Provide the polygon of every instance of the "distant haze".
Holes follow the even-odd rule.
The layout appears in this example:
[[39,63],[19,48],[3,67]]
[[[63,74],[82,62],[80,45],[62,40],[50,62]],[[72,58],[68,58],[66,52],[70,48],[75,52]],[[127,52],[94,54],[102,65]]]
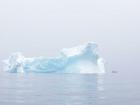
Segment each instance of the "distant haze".
[[121,72],[127,72],[132,71],[139,74],[140,64],[140,18],[140,1],[138,0],[85,0],[23,0],[1,0],[0,3],[0,60],[7,58],[11,53],[19,51],[24,53],[23,54],[28,57],[39,56],[57,56],[62,48],[67,47],[71,47],[85,43],[85,42],[94,41],[99,45],[99,51],[106,61],[106,65],[108,70],[117,70]]

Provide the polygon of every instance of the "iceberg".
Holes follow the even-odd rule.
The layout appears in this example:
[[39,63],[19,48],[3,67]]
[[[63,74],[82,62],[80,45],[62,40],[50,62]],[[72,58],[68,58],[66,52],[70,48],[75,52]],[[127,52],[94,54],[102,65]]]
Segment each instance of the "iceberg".
[[58,57],[36,57],[28,58],[24,57],[21,53],[17,52],[18,53],[14,53],[6,60],[4,60],[5,67],[4,70],[13,73],[27,73],[31,72],[40,73],[105,73],[104,61],[103,58],[101,58],[97,52],[97,44],[93,42],[88,42],[90,43],[86,43],[86,44],[71,48],[66,48],[61,51]]

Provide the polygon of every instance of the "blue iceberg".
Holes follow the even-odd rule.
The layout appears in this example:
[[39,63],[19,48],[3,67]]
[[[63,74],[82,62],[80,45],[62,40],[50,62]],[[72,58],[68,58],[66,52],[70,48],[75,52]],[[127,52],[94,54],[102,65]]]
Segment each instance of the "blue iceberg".
[[5,67],[4,70],[9,72],[16,73],[18,72],[23,73],[33,72],[40,73],[105,73],[104,63],[103,59],[99,56],[96,50],[97,49],[97,45],[93,42],[89,42],[89,43],[75,47],[71,48],[63,49],[58,57],[50,58],[44,57],[40,57],[26,58],[20,53],[14,53],[6,60],[4,60]]

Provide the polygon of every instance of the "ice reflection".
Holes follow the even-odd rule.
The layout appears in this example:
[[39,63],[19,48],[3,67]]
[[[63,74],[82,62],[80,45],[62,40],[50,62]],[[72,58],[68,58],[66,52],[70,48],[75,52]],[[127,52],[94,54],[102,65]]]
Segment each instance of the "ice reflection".
[[41,105],[96,105],[104,98],[103,94],[102,94],[104,90],[103,81],[103,75],[83,74],[25,74],[21,75],[17,74],[8,74],[10,75],[6,75],[3,79],[0,79],[0,82],[2,82],[3,86],[0,86],[0,95],[2,96],[0,100],[0,104],[4,105],[11,104],[15,105],[19,105],[19,103],[23,105],[39,105],[41,102]]
[[64,79],[65,80],[61,81],[61,86],[56,91],[59,91],[59,97],[62,102],[61,104],[64,105],[87,105],[85,104],[90,105],[95,104],[95,105],[99,103],[100,100],[104,98],[103,94],[101,93],[104,91],[103,82],[103,75],[98,75],[94,74],[96,75],[90,74],[83,75],[79,74],[81,75],[66,75],[65,74]]

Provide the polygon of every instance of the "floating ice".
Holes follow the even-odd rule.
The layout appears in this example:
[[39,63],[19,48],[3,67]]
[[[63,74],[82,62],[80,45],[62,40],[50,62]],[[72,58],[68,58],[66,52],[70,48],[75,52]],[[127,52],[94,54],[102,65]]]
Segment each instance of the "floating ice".
[[15,53],[10,56],[9,59],[5,60],[4,61],[5,65],[5,70],[9,72],[15,72],[13,73],[20,72],[30,72],[47,73],[105,73],[103,58],[102,60],[101,56],[100,58],[96,51],[97,46],[95,43],[91,42],[84,45],[79,46],[71,48],[65,49],[63,49],[58,57],[52,58],[40,57],[26,58],[20,53]]

